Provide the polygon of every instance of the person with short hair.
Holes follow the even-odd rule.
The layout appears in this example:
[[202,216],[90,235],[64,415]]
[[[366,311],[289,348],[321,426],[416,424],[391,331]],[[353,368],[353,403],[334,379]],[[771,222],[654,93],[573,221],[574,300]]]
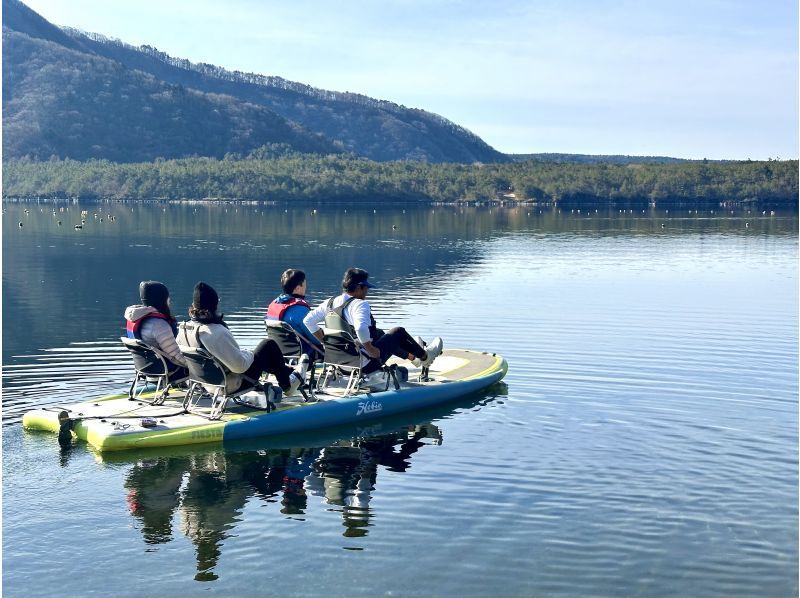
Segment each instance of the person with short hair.
[[265,320],[278,320],[283,321],[290,325],[301,337],[302,352],[310,357],[311,361],[323,353],[322,346],[303,323],[304,317],[310,312],[311,308],[305,299],[307,281],[305,273],[298,269],[288,269],[281,275],[281,284],[283,293],[270,303],[265,316]]
[[166,355],[169,374],[173,377],[177,374],[184,376],[189,372],[185,369],[186,361],[178,346],[176,339],[178,327],[176,319],[172,316],[170,308],[171,302],[168,289],[163,283],[151,280],[139,282],[140,304],[128,306],[124,313],[128,338],[135,338],[160,351]]
[[177,339],[181,345],[196,348],[203,348],[218,360],[229,370],[227,393],[236,392],[242,385],[242,375],[257,381],[263,373],[274,374],[285,396],[293,394],[302,384],[308,365],[307,357],[302,358],[294,370],[285,364],[284,358],[275,340],[263,339],[253,350],[241,349],[223,319],[224,315],[218,312],[219,298],[215,290],[205,282],[198,282],[194,289],[192,305],[189,310],[190,321],[181,323]]
[[403,327],[396,327],[386,332],[378,328],[366,298],[370,289],[375,287],[369,281],[369,272],[359,268],[350,268],[345,272],[342,283],[342,294],[324,301],[304,317],[304,324],[320,341],[325,336],[320,326],[332,313],[342,319],[348,330],[357,341],[362,358],[362,373],[366,375],[379,369],[393,355],[411,361],[416,367],[428,367],[442,351],[443,344],[441,338],[437,337],[426,347],[419,337],[413,338]]

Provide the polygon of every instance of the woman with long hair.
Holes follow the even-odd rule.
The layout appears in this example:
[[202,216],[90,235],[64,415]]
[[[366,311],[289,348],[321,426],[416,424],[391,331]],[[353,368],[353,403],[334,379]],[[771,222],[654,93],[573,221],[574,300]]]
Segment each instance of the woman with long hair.
[[264,372],[275,376],[284,394],[289,395],[296,391],[302,383],[308,366],[308,357],[303,358],[294,370],[285,364],[283,355],[274,340],[264,339],[253,350],[241,349],[224,321],[223,314],[218,313],[219,298],[215,290],[205,282],[198,282],[194,289],[192,305],[189,310],[190,321],[181,323],[178,338],[180,344],[195,348],[202,347],[223,364],[229,371],[227,392],[236,392],[242,385],[242,375],[257,381]]

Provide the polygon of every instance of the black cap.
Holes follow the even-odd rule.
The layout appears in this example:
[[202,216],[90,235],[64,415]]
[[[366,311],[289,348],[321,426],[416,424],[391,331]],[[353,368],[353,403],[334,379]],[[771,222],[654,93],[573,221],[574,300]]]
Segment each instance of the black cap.
[[219,299],[217,293],[211,286],[204,282],[199,282],[194,286],[193,297],[193,304],[195,308],[208,310],[209,311],[214,311],[218,308]]
[[142,304],[149,306],[155,307],[159,309],[166,305],[169,294],[167,287],[163,283],[156,281],[141,281],[139,287],[140,297]]

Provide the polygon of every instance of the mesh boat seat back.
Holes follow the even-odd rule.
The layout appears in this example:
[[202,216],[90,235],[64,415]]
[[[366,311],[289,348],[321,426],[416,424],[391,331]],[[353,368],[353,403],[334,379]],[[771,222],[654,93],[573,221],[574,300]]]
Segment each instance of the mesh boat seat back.
[[349,297],[343,304],[335,308],[333,307],[335,298],[331,297],[327,302],[323,330],[323,346],[325,353],[324,363],[360,370],[361,366],[361,357],[354,328],[345,317],[345,311],[347,307],[355,298]]
[[[319,388],[324,388],[332,376],[335,380],[337,370],[349,376],[347,386],[345,390],[345,396],[358,392],[363,377],[362,370],[362,357],[355,339],[348,331],[334,330],[326,328],[324,331],[323,344],[325,352],[324,364],[333,368],[325,367],[325,374],[319,378]],[[400,386],[396,374],[396,365],[389,366],[383,365],[381,369],[385,377],[385,386],[382,390],[388,390],[391,381],[396,389],[399,390]]]
[[298,359],[302,354],[302,348],[300,336],[288,323],[276,320],[265,320],[266,329],[268,338],[275,341],[280,349],[285,358],[289,358]]
[[139,339],[133,339],[126,337],[120,337],[121,341],[131,354],[136,374],[133,379],[129,391],[129,399],[144,400],[143,394],[147,391],[148,382],[156,382],[155,397],[147,402],[156,405],[163,404],[169,394],[171,388],[180,383],[185,381],[186,377],[178,370],[170,372],[168,357],[160,351],[148,345]]
[[[290,366],[294,366],[298,364],[303,355],[303,349],[301,340],[305,340],[310,346],[315,347],[312,343],[301,334],[294,329],[291,325],[285,322],[276,320],[265,320],[265,324],[268,338],[275,341],[284,357],[284,361]],[[315,373],[313,365],[310,369],[310,381],[308,389],[313,399],[313,392]],[[320,352],[315,349],[311,355],[311,362],[319,358]],[[309,398],[305,390],[301,387],[300,391],[307,402]]]
[[347,368],[361,368],[361,356],[355,340],[348,332],[344,331],[326,329],[323,339],[325,354],[324,360],[326,364],[349,367]]
[[205,349],[181,347],[183,353],[186,361],[190,379],[205,384],[224,387],[226,383],[226,374],[224,370],[214,358]]
[[166,362],[163,357],[158,354],[154,349],[139,339],[133,339],[125,337],[121,337],[121,341],[131,354],[136,371],[148,376],[164,376],[168,374]]
[[[191,383],[183,403],[185,411],[214,420],[220,420],[230,399],[236,401],[239,396],[251,390],[265,390],[258,382],[244,378],[242,387],[231,393],[227,392],[227,374],[223,366],[209,352],[201,348],[192,348],[179,345],[186,361]],[[199,407],[200,403],[206,397],[210,400],[210,407]]]
[[310,353],[311,362],[322,358],[322,353],[317,347],[313,341],[296,330],[286,322],[274,320],[265,320],[265,324],[268,338],[275,341],[278,345],[282,353],[287,360],[296,363],[303,353],[302,340],[314,350]]

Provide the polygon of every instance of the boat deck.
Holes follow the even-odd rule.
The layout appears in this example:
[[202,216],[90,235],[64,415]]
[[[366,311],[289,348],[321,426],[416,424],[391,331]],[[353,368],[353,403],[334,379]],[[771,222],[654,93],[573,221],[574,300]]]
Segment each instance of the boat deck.
[[[387,386],[385,374],[376,373],[356,393],[346,394],[347,377],[340,376],[322,391],[315,391],[313,400],[306,402],[301,394],[285,398],[270,412],[229,400],[226,410],[217,421],[204,416],[210,406],[210,399],[201,399],[195,413],[185,413],[182,404],[186,391],[173,390],[163,405],[152,405],[147,401],[154,396],[152,392],[132,401],[126,393],[70,405],[45,407],[28,412],[22,420],[27,429],[56,432],[60,430],[59,413],[65,411],[73,422],[72,433],[96,446],[110,449],[123,448],[135,443],[172,445],[222,441],[224,428],[229,425],[252,424],[257,420],[270,427],[279,426],[278,421],[286,421],[284,414],[296,420],[298,415],[305,425],[312,425],[311,419],[321,412],[332,413],[329,408],[340,409],[333,404],[352,405],[354,415],[344,415],[344,419],[396,408],[385,402],[403,396],[402,404],[409,408],[422,397],[434,397],[449,393],[449,384],[505,374],[505,361],[491,354],[450,348],[437,358],[430,369],[428,379],[420,380],[421,370],[405,360],[394,359],[390,361],[409,369],[409,377],[396,392],[392,383]],[[241,397],[246,403],[248,398],[256,399],[258,393],[253,392]]]

